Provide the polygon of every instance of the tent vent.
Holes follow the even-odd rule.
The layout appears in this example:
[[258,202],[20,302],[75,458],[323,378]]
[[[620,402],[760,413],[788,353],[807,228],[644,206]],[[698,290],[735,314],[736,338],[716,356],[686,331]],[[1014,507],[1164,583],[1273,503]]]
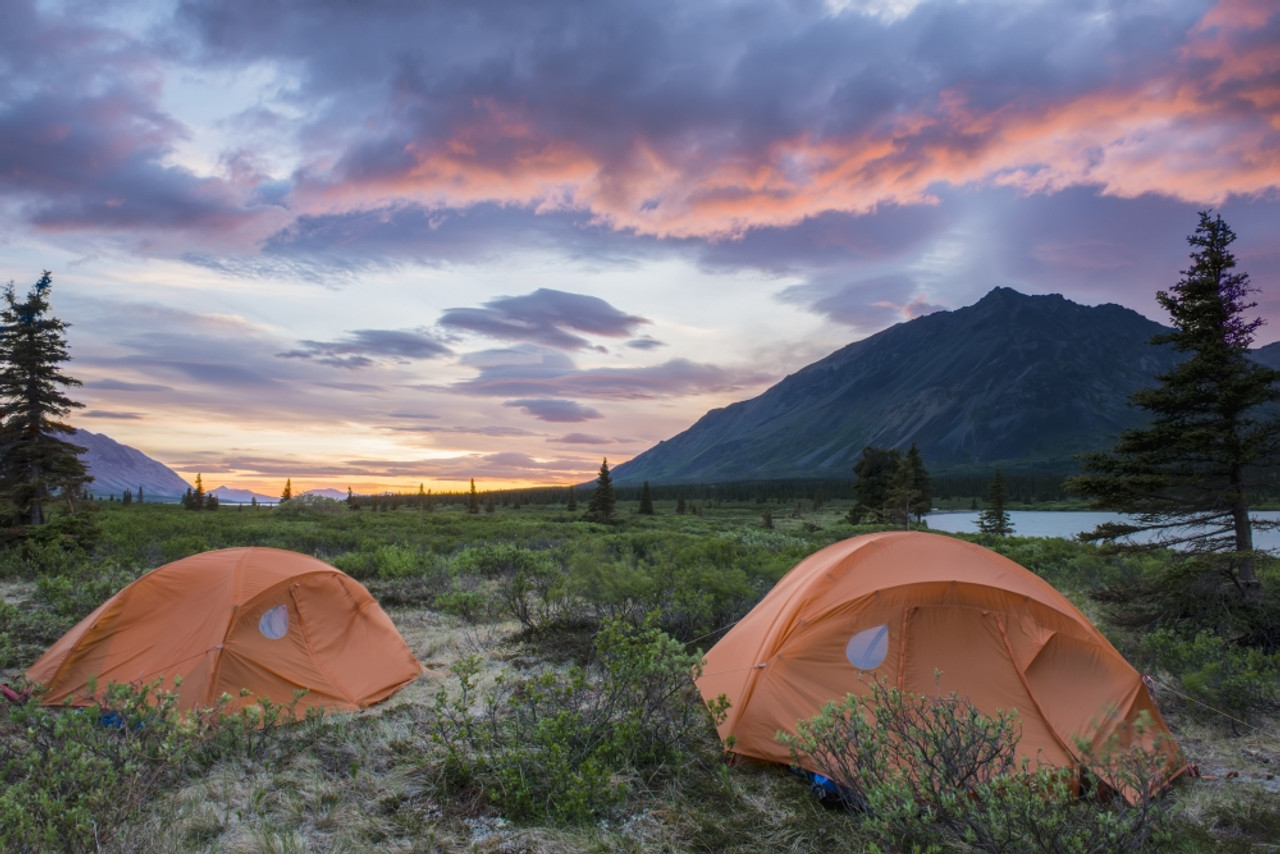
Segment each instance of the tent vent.
[[851,637],[846,646],[846,657],[854,667],[864,671],[874,669],[882,663],[888,651],[888,625],[880,625],[857,633]]
[[288,630],[288,614],[285,605],[278,605],[266,611],[259,620],[258,628],[262,635],[274,641],[283,638]]

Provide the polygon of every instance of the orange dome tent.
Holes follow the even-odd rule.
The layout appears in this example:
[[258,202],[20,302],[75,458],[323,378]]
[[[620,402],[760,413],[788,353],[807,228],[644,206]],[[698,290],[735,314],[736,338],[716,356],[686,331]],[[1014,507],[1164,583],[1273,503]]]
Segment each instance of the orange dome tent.
[[224,693],[233,697],[231,708],[254,704],[259,696],[278,704],[291,702],[298,688],[308,689],[297,707],[356,710],[386,699],[424,671],[383,610],[360,583],[318,559],[273,548],[236,548],[198,554],[157,568],[116,593],[54,644],[27,672],[27,678],[46,687],[43,704],[94,704],[88,687],[91,679],[104,689],[109,682],[143,684],[164,677],[163,688],[173,690],[175,677],[182,677],[177,692],[180,709],[213,705]]
[[958,693],[985,715],[1016,709],[1022,733],[1017,752],[1034,763],[1075,769],[1082,764],[1077,738],[1101,751],[1114,734],[1125,744],[1134,736],[1132,725],[1143,711],[1152,717],[1144,741],[1162,733],[1168,780],[1184,769],[1180,756],[1140,677],[1085,616],[1047,582],[1012,561],[979,546],[950,537],[922,532],[893,532],[861,536],[833,544],[800,562],[708,652],[698,688],[708,702],[724,694],[732,706],[718,730],[722,740],[734,736],[732,750],[740,755],[790,764],[791,754],[775,737],[780,729],[794,734],[797,722],[814,717],[825,703],[850,694],[869,696],[868,682],[875,679],[915,694]]

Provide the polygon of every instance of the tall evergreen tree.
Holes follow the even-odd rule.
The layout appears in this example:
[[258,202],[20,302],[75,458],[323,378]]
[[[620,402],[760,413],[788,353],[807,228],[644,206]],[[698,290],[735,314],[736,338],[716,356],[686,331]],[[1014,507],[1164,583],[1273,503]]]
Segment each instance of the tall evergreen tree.
[[1000,466],[995,465],[993,477],[988,488],[985,506],[978,518],[978,525],[980,532],[1000,536],[1006,536],[1012,534],[1014,529],[1011,519],[1006,509],[1006,493],[1004,480]]
[[914,486],[917,496],[911,507],[912,512],[918,522],[922,521],[923,517],[933,509],[933,483],[932,478],[927,469],[917,445],[913,442],[908,451],[907,458],[912,466]]
[[915,484],[915,469],[909,457],[899,457],[898,461],[891,480],[885,502],[887,521],[909,530],[914,508],[919,498],[919,493]]
[[16,295],[12,282],[4,289],[4,304],[0,312],[0,485],[10,501],[19,524],[40,525],[46,521],[45,509],[56,492],[71,510],[91,479],[79,455],[87,450],[58,437],[74,432],[72,427],[60,419],[84,405],[68,397],[64,390],[81,385],[80,381],[65,375],[60,366],[69,359],[65,337],[68,324],[48,314],[52,275],[46,271],[21,302]]
[[[1260,592],[1252,535],[1254,527],[1273,527],[1278,523],[1250,519],[1250,507],[1263,487],[1263,468],[1275,465],[1280,445],[1280,420],[1266,406],[1280,399],[1280,373],[1249,360],[1248,350],[1262,319],[1247,315],[1256,305],[1248,296],[1256,291],[1246,273],[1235,272],[1236,261],[1229,248],[1236,236],[1220,216],[1201,211],[1196,231],[1188,237],[1191,264],[1170,292],[1158,291],[1157,300],[1171,316],[1174,330],[1153,337],[1152,344],[1168,344],[1187,357],[1156,378],[1160,384],[1134,393],[1129,400],[1152,415],[1149,425],[1124,432],[1112,452],[1086,455],[1083,474],[1069,481],[1069,489],[1092,499],[1092,507],[1129,514],[1131,521],[1104,524],[1083,536],[1125,550],[1170,546],[1197,559],[1208,574],[1220,577],[1244,600],[1256,599]],[[1130,538],[1145,533],[1144,542],[1135,544]]]
[[602,464],[584,519],[588,521],[607,523],[613,523],[617,521],[616,508],[616,498],[606,457]]
[[205,509],[207,502],[207,494],[203,486],[202,480],[202,476],[199,472],[196,477],[192,497],[192,506],[189,508],[197,511]]
[[137,500],[140,504],[144,502],[144,490],[141,484],[138,489],[137,496]]
[[467,512],[471,514],[478,514],[480,509],[479,498],[474,478],[470,479],[470,488],[467,499]]
[[856,524],[869,517],[876,522],[885,522],[887,517],[891,484],[898,469],[901,453],[895,449],[865,446],[853,468],[856,479],[854,484],[855,502],[850,511],[850,520]]
[[282,502],[291,500],[293,497],[291,482],[291,478],[287,478],[285,486],[280,497]]
[[640,499],[638,513],[642,515],[655,515],[655,510],[649,483],[646,479],[643,483]]

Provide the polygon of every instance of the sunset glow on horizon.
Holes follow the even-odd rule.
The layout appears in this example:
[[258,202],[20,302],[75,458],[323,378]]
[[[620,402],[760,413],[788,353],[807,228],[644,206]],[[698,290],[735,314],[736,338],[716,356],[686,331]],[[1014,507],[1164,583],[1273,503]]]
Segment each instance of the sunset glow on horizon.
[[1198,210],[1217,209],[1237,233],[1236,256],[1258,289],[1259,345],[1280,341],[1280,7],[1271,0],[1100,0],[1096,3],[926,0],[726,0],[722,2],[496,2],[156,0],[13,0],[0,8],[0,274],[22,292],[46,269],[53,271],[53,313],[68,321],[77,426],[133,446],[192,480],[278,495],[283,487],[441,492],[583,482],[689,427],[708,410],[748,398],[841,346],[918,315],[970,305],[996,285],[1093,304],[1115,302],[1166,323],[1153,294],[1178,282]]

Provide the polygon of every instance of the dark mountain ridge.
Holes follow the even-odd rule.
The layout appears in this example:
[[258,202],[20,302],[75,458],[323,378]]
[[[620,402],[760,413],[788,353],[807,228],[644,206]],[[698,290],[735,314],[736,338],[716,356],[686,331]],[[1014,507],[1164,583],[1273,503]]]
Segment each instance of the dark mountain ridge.
[[863,446],[919,447],[932,472],[986,471],[996,461],[1012,468],[1067,472],[1075,468],[1074,457],[1085,451],[1110,447],[1117,432],[1143,423],[1143,413],[1128,406],[1127,398],[1179,358],[1170,348],[1149,345],[1149,338],[1166,328],[1119,305],[1082,306],[1059,295],[1029,296],[998,286],[973,306],[929,315],[899,324],[845,347],[787,377],[757,397],[709,412],[690,428],[613,469],[618,484],[720,482],[848,476]]

